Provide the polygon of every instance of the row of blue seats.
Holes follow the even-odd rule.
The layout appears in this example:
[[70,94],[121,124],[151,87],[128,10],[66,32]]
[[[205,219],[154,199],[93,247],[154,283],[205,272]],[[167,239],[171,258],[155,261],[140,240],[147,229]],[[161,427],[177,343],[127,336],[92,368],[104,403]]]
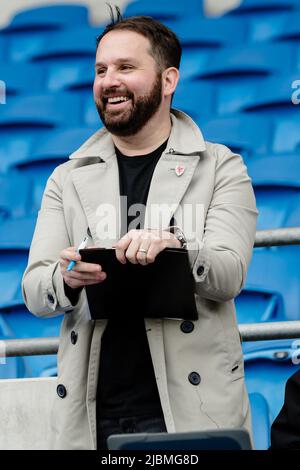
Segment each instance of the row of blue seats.
[[[41,29],[52,29],[57,30],[75,25],[76,24],[88,23],[88,8],[82,5],[72,4],[68,5],[51,5],[33,8],[27,8],[15,15],[5,30],[13,32],[24,30],[40,28]],[[167,20],[176,20],[193,16],[204,17],[204,5],[203,0],[189,0],[188,9],[187,5],[180,1],[175,3],[173,0],[160,0],[159,4],[150,0],[141,0],[137,1],[129,1],[123,12],[124,16],[149,15],[162,21]],[[255,15],[256,18],[263,17],[267,14],[280,12],[281,13],[294,13],[300,8],[298,0],[243,0],[237,7],[229,11],[227,15],[240,18]]]
[[[91,135],[102,126],[91,99],[88,106],[80,108],[80,101],[61,95],[49,96],[19,100],[16,106],[30,104],[31,108],[20,106],[20,109],[13,110],[13,106],[2,114],[0,109],[0,172],[4,173],[10,169],[28,165],[33,161],[65,158]],[[192,115],[202,130],[206,140],[224,144],[236,152],[242,154],[247,165],[257,156],[265,156],[295,154],[299,153],[300,143],[299,123],[300,113],[293,116],[260,116],[249,114],[236,114],[225,118],[208,119]],[[76,119],[84,118],[87,121],[80,124]],[[69,109],[63,107],[69,104]],[[55,108],[52,114],[51,107]],[[278,166],[281,160],[277,159]]]
[[[284,1],[279,5],[270,4],[266,6],[265,2],[249,5],[247,1],[243,1],[240,6],[221,18],[205,18],[202,5],[200,0],[189,1],[189,9],[181,2],[172,2],[168,0],[156,4],[148,0],[129,3],[123,13],[125,17],[143,14],[152,16],[169,25],[179,36],[183,44],[194,44],[202,42],[204,46],[216,47],[229,43],[239,42],[295,38],[299,33],[299,22],[297,18],[299,3],[288,4]],[[0,30],[2,36],[18,35],[22,33],[51,32],[58,32],[75,27],[88,27],[89,23],[87,7],[76,5],[58,5],[26,10],[16,15],[7,27]],[[231,35],[234,29],[235,34]]]
[[[292,94],[295,102],[299,102],[300,94],[299,73],[295,72],[282,71],[278,64],[278,57],[274,50],[274,69],[271,73],[266,62],[258,64],[258,57],[254,58],[252,65],[250,58],[235,62],[233,57],[228,50],[222,50],[224,57],[214,64],[210,62],[201,73],[201,66],[198,55],[191,54],[184,57],[181,76],[174,98],[174,106],[183,108],[188,112],[202,116],[223,115],[243,111],[255,113],[273,114],[277,113],[289,115],[296,113],[296,107],[292,102]],[[74,101],[81,96],[91,96],[94,77],[94,68],[91,60],[82,60],[75,63],[56,62],[50,66],[27,64],[22,67],[22,78],[16,74],[15,66],[0,66],[0,77],[3,84],[3,95],[6,95],[6,108],[2,108],[0,115],[5,117],[8,113],[17,114],[22,105],[22,100],[33,95],[54,95],[59,92],[73,92]],[[90,99],[87,105],[94,107]],[[282,51],[285,56],[285,46]],[[241,48],[238,54],[243,54]]]
[[[79,129],[77,133],[75,128],[68,132],[54,133],[50,140],[43,143],[37,148],[36,153],[31,154],[31,158],[17,162],[11,162],[11,169],[5,174],[0,174],[0,220],[21,218],[31,214],[36,214],[41,202],[41,198],[47,179],[56,166],[65,161],[72,150],[76,148],[76,138],[82,137],[85,132],[87,137],[91,134],[88,129]],[[258,221],[258,230],[266,229],[297,226],[300,222],[299,196],[300,190],[300,152],[290,154],[276,154],[264,156],[254,156],[247,162],[248,172],[252,180],[260,213]],[[74,139],[69,147],[63,138],[64,135]]]

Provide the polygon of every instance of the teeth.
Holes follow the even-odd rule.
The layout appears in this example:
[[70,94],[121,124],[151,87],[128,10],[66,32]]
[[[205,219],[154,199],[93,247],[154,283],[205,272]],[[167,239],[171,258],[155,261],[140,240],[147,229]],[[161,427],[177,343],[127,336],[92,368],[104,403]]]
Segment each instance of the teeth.
[[128,101],[129,98],[127,97],[121,96],[119,97],[112,97],[108,98],[108,103],[113,103],[121,101]]

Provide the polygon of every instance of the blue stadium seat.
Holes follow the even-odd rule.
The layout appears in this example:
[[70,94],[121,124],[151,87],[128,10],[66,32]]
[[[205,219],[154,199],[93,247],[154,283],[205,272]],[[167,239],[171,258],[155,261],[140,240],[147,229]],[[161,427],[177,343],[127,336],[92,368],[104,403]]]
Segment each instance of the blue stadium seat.
[[[37,92],[43,90],[43,84],[45,80],[45,72],[41,66],[30,64],[22,64],[22,74],[16,73],[16,66],[11,64],[3,65],[3,62],[0,66],[0,79],[4,81],[6,85],[7,103],[9,103],[8,96],[18,95],[23,93],[26,94],[32,93],[33,91]],[[32,88],[34,83],[34,91]]]
[[71,126],[79,123],[81,118],[80,100],[73,94],[61,93],[55,94],[36,94],[10,98],[10,102],[0,108],[0,132],[2,127],[9,128],[18,128],[18,130],[30,126],[36,128],[50,128],[67,125]]
[[94,129],[94,132],[103,127],[102,121],[101,121],[95,105],[94,99],[92,93],[88,92],[83,98],[82,113],[83,121],[83,125],[92,129]]
[[255,392],[249,394],[251,413],[253,434],[254,448],[256,450],[265,450],[269,448],[270,442],[270,425],[271,427],[269,408],[266,400],[262,394]]
[[256,117],[249,115],[240,115],[236,114],[235,116],[210,120],[202,124],[201,127],[205,140],[221,143],[228,146],[233,151],[242,154],[243,158],[245,158],[252,154],[262,154],[267,152],[271,145],[273,134],[273,126],[268,120],[261,117]]
[[21,288],[21,280],[27,264],[28,254],[27,250],[19,249],[0,249],[0,308],[16,305],[23,303]]
[[179,83],[177,87],[172,105],[173,108],[177,108],[186,113],[196,120],[206,117],[212,117],[215,113],[216,104],[215,103],[217,91],[216,87],[207,83],[202,83],[198,81],[188,81],[186,80]]
[[247,289],[278,293],[282,298],[285,317],[284,320],[300,320],[300,281],[299,276],[300,246],[281,246],[279,247],[255,248],[253,255],[248,271],[245,287]]
[[235,300],[238,324],[249,323],[255,323],[271,321],[283,321],[286,319],[284,309],[283,300],[281,296],[278,292],[271,291],[261,288],[252,288],[248,285],[246,289],[245,287]]
[[[244,343],[243,348],[244,352],[246,384],[250,397],[250,402],[252,406],[253,404],[251,397],[253,393],[258,393],[263,397],[267,404],[268,408],[268,413],[265,404],[262,410],[263,414],[261,417],[264,429],[267,422],[272,423],[283,405],[285,384],[288,378],[299,369],[299,340],[277,340],[271,341]],[[260,406],[264,405],[261,402]]]
[[37,8],[27,8],[15,15],[9,25],[2,29],[2,33],[14,33],[22,31],[32,31],[59,30],[68,27],[74,27],[74,25],[78,25],[83,26],[88,23],[88,9],[82,5],[50,5]]
[[[246,42],[247,34],[247,25],[236,18],[207,18],[203,19],[192,16],[187,18],[183,17],[181,19],[165,21],[164,23],[174,31],[179,38],[183,48],[207,48],[212,49],[219,48],[226,45],[233,44],[240,44]],[[234,29],[234,35],[231,33]]]
[[250,19],[248,19],[249,34],[248,38],[250,42],[272,41],[281,35],[281,34],[288,19],[296,13],[284,12],[275,12],[273,13],[269,13],[265,15],[256,15]]
[[4,175],[0,174],[0,189],[1,187],[0,196],[0,238],[1,238],[3,226],[2,222],[7,219],[24,217],[28,212],[30,205],[30,199],[31,185],[29,180],[21,175],[17,175],[13,173]]
[[59,60],[65,62],[86,58],[95,59],[96,45],[96,37],[103,31],[103,27],[87,27],[85,28],[75,28],[71,30],[66,30],[62,32],[25,33],[20,33],[9,38],[9,54],[12,61],[19,61],[51,63],[55,62]]
[[33,216],[26,216],[21,218],[7,219],[0,221],[0,250],[29,250],[32,239],[35,226],[36,222],[36,214]]
[[279,116],[279,118],[275,124],[274,135],[272,150],[275,153],[291,153],[299,151],[300,147],[300,113],[298,112],[289,117]]
[[245,112],[255,113],[256,115],[263,114],[276,117],[277,120],[284,116],[291,117],[299,111],[296,106],[292,103],[291,98],[292,91],[291,84],[300,77],[297,74],[289,75],[286,72],[285,75],[276,76],[269,78],[262,82],[257,86],[253,95],[246,105],[244,105],[243,110]]
[[283,228],[299,226],[300,222],[300,190],[299,188],[287,185],[273,184],[272,186],[266,185],[257,185],[254,185],[254,187],[257,205],[259,211],[259,215],[257,225],[257,230],[265,230],[279,228]]
[[257,156],[252,156],[247,162],[248,173],[249,173],[255,186],[270,186],[291,187],[300,188],[300,148],[299,152],[290,154],[272,154]]
[[44,189],[48,178],[56,166],[68,160],[69,155],[85,142],[93,133],[95,129],[87,128],[71,128],[65,129],[53,130],[41,139],[37,141],[34,148],[27,159],[23,159],[15,162],[12,166],[16,173],[30,181],[31,189],[31,204],[30,202],[31,213],[35,214],[39,210]]
[[227,82],[218,84],[219,95],[218,104],[218,114],[222,115],[225,114],[239,112],[250,112],[256,115],[264,114],[265,115],[278,117],[283,115],[290,116],[298,112],[297,106],[294,106],[291,100],[292,89],[291,84],[298,79],[297,74],[288,74],[286,73],[269,77],[251,78],[251,80],[244,80],[239,83],[235,82]]
[[[0,172],[6,172],[16,162],[22,160],[26,160],[31,153],[34,146],[34,143],[39,136],[43,136],[45,132],[45,127],[36,127],[33,123],[32,127],[28,124],[25,125],[7,126],[0,124],[0,139],[1,143],[0,148]],[[1,114],[1,106],[0,108],[0,116]]]
[[59,33],[53,34],[50,41],[45,41],[41,46],[40,50],[35,52],[34,56],[31,57],[31,60],[49,63],[57,62],[59,60],[66,62],[69,60],[74,62],[74,59],[90,58],[95,60],[96,46],[96,39],[99,34],[101,34],[104,28],[99,26],[100,27],[78,28]]
[[76,59],[67,62],[61,61],[56,61],[50,64],[46,67],[47,69],[46,88],[51,92],[71,90],[80,91],[92,91],[93,82],[95,73],[94,68],[95,59],[91,57],[91,58]]
[[180,68],[180,81],[195,79],[199,76],[199,73],[204,72],[208,61],[211,54],[211,50],[200,47],[200,48],[187,49],[183,49],[182,54]]
[[204,71],[199,69],[199,77],[211,80],[224,82],[225,80],[240,83],[241,79],[249,80],[252,78],[267,76],[276,73],[282,73],[282,64],[284,63],[286,72],[295,70],[295,64],[297,53],[297,49],[294,44],[284,43],[259,43],[254,45],[227,47],[212,53]]
[[[24,305],[20,304],[13,307],[0,310],[0,318],[5,322],[9,329],[11,334],[11,338],[16,338],[20,339],[27,338],[35,338],[39,337],[43,338],[48,337],[55,337],[59,336],[60,328],[62,319],[62,315],[50,318],[39,318],[30,313]],[[21,376],[19,373],[18,377],[34,377],[56,375],[57,367],[57,359],[56,355],[46,355],[44,356],[28,356],[23,358],[24,364],[24,370]]]
[[188,4],[180,1],[175,2],[171,0],[161,0],[158,2],[154,2],[151,0],[138,0],[130,3],[126,6],[123,12],[124,17],[143,15],[150,16],[161,21],[191,16],[199,17],[203,16],[202,0],[190,0]]
[[239,6],[227,13],[228,15],[235,16],[254,15],[258,18],[260,14],[271,13],[278,11],[279,12],[292,11],[297,9],[298,5],[298,0],[243,0]]

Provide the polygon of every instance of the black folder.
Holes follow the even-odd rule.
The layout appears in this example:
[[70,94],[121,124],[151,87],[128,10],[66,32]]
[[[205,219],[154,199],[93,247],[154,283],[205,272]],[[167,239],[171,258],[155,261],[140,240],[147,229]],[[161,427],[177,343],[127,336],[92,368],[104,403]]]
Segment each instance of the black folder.
[[87,262],[101,265],[103,271],[107,274],[107,278],[101,283],[85,286],[90,311],[92,319],[98,319],[117,318],[126,314],[132,317],[157,318],[168,318],[194,320],[198,319],[194,291],[194,281],[189,262],[187,249],[165,249],[157,255],[155,262],[147,265],[134,264],[129,262],[123,264],[118,261],[114,249],[96,248],[80,249],[81,260]]

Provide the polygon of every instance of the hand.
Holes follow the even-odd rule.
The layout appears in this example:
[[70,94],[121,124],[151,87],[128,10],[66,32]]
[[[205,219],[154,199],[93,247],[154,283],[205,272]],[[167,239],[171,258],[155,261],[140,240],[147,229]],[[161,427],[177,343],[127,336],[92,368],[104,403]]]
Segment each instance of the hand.
[[[75,289],[89,285],[96,284],[102,282],[106,279],[106,273],[102,271],[101,265],[96,264],[81,262],[81,256],[77,252],[75,247],[69,247],[61,251],[60,256],[60,267],[63,278],[66,284],[71,288]],[[67,268],[71,260],[77,261],[75,265],[71,271],[67,271]]]
[[154,262],[157,255],[166,248],[181,248],[181,243],[173,234],[168,231],[153,230],[149,229],[145,230],[131,230],[119,240],[115,247],[116,249],[116,258],[124,265],[128,259],[133,264],[138,264],[146,265]]

